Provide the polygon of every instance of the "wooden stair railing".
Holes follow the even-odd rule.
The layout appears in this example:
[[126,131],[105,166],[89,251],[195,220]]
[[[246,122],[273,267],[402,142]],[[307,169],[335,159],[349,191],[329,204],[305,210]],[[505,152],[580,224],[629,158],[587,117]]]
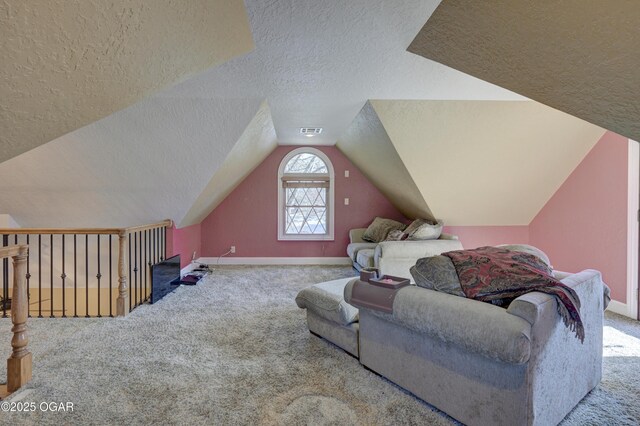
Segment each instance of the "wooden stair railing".
[[[62,271],[57,280],[61,280],[63,303],[62,312],[65,317],[64,299],[65,289],[77,291],[64,285],[69,278],[64,269],[65,260],[64,255],[65,237],[70,237],[74,252],[73,262],[74,282],[76,281],[75,266],[75,243],[84,237],[88,243],[88,235],[96,236],[98,260],[100,256],[100,236],[104,237],[103,242],[108,242],[109,256],[111,256],[111,238],[118,240],[114,246],[117,263],[114,277],[117,281],[117,297],[115,301],[115,316],[125,316],[132,309],[144,302],[150,295],[150,285],[147,289],[148,267],[155,262],[163,260],[166,256],[166,230],[174,225],[170,219],[160,222],[146,225],[123,228],[22,228],[0,229],[0,235],[3,239],[2,244],[6,246],[8,243],[23,244],[19,240],[25,240],[28,248],[31,240],[40,257],[42,236],[46,236],[52,248],[54,243],[54,234],[62,246]],[[50,267],[51,288],[50,293],[53,299],[53,259],[50,265],[41,265],[38,258],[37,265],[31,265],[31,271],[26,260],[20,268],[14,271],[14,276],[20,276],[23,282],[26,275],[27,285],[23,293],[27,294],[30,279],[41,281],[40,273],[33,268]],[[96,278],[98,291],[98,317],[100,317],[100,280],[102,276],[99,259]],[[7,294],[4,294],[4,300],[0,309],[0,314],[6,315],[10,309],[13,315],[14,309],[7,307]],[[86,281],[86,295],[89,289],[88,268],[84,276]],[[37,297],[41,308],[43,300],[41,288]],[[54,319],[54,305],[51,299],[50,317]],[[87,297],[86,317],[90,317]],[[74,317],[78,315],[74,298]],[[38,316],[42,318],[42,309],[39,309]],[[109,257],[109,272],[111,269],[111,257]],[[18,302],[14,295],[12,303]],[[9,247],[2,247],[0,250],[7,250]],[[141,287],[144,278],[145,288]],[[108,308],[111,317],[111,304]],[[34,290],[33,286],[29,289]]]
[[13,278],[11,318],[13,325],[12,330],[13,336],[11,341],[12,353],[7,362],[7,383],[5,389],[0,388],[0,396],[14,392],[28,382],[32,375],[32,356],[27,347],[28,341],[26,324],[28,316],[28,299],[26,283],[26,267],[28,252],[28,246],[22,245],[0,248],[0,259],[12,257],[14,271]]

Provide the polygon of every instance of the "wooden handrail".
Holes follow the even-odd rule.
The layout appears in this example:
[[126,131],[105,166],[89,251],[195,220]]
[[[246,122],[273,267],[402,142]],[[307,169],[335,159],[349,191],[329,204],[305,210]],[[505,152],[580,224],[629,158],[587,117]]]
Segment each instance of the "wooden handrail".
[[119,235],[121,231],[129,232],[134,232],[166,226],[169,227],[173,226],[172,220],[168,219],[161,222],[145,225],[122,228],[0,228],[0,235],[4,234],[19,235],[30,234],[57,235],[64,234],[68,235],[81,234],[83,235],[87,234],[92,235],[98,234],[105,235]]
[[12,257],[13,263],[13,283],[11,313],[11,317],[13,325],[12,329],[13,335],[11,342],[12,348],[12,353],[7,362],[7,381],[6,390],[10,393],[20,388],[30,380],[32,375],[32,356],[27,347],[28,341],[26,324],[28,316],[28,298],[26,280],[26,272],[28,251],[29,249],[27,245],[22,245],[18,246],[6,247],[0,249],[0,258]]
[[[169,228],[173,226],[173,221],[168,219],[160,222],[137,226],[118,228],[6,228],[0,229],[0,235],[51,235],[51,243],[53,247],[53,235],[117,235],[118,263],[117,268],[118,294],[116,302],[116,316],[126,316],[130,309],[128,274],[128,259],[131,260],[131,254],[126,256],[131,245],[129,240],[137,237],[142,239],[141,234],[151,230],[159,230],[163,228]],[[18,256],[20,252],[18,247],[0,247],[0,258]],[[162,232],[158,237],[158,244],[166,245],[166,235]],[[66,276],[63,269],[63,298],[64,296],[64,280]],[[52,316],[53,318],[53,302],[51,302]],[[26,276],[25,272],[21,272],[22,278]],[[98,254],[100,241],[98,236]],[[111,239],[108,246],[111,247]],[[75,249],[75,238],[74,240],[74,251]],[[64,237],[62,241],[64,247]],[[64,257],[64,248],[62,251]]]
[[173,226],[173,221],[169,219],[168,219],[158,223],[137,226],[129,227],[124,229],[125,232],[129,233],[142,231],[146,230],[165,226],[169,228]]

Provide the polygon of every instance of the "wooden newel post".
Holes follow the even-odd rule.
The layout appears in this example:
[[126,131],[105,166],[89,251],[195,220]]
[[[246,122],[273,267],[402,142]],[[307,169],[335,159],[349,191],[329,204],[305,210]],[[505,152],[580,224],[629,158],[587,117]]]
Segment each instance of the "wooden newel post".
[[11,317],[13,325],[12,329],[13,335],[11,342],[13,350],[11,355],[7,361],[7,391],[12,392],[18,389],[28,382],[32,376],[32,355],[27,348],[28,341],[26,324],[28,316],[28,298],[26,282],[26,269],[27,263],[28,247],[21,246],[18,255],[12,256],[14,273],[13,280]]
[[117,316],[126,316],[129,312],[128,292],[127,283],[127,272],[126,255],[125,257],[126,250],[127,238],[128,238],[126,230],[121,230],[119,234],[118,270],[119,282],[118,290],[119,290],[116,307],[116,312]]

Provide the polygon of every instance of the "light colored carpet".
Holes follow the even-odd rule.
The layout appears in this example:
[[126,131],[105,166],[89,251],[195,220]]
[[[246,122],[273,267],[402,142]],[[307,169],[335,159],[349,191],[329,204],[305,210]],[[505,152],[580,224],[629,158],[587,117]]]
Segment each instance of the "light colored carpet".
[[[0,413],[0,424],[311,424],[389,424],[453,424],[452,419],[382,378],[364,369],[355,359],[328,343],[308,333],[305,324],[305,313],[296,307],[294,297],[300,289],[313,283],[352,275],[350,268],[334,267],[291,266],[287,267],[219,267],[206,282],[195,287],[182,287],[159,303],[140,307],[123,319],[30,319],[31,350],[34,357],[34,379],[10,399],[25,402],[74,402],[74,413]],[[640,393],[640,326],[619,316],[607,314],[603,382],[564,421],[569,425],[640,424],[640,405],[637,397]],[[0,330],[0,354],[10,354],[10,321],[1,320]],[[5,378],[4,368],[0,368],[0,381]]]

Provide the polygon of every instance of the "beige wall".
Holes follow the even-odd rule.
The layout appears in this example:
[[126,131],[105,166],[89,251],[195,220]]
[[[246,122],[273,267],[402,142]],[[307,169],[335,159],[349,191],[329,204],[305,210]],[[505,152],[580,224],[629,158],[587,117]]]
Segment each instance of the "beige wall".
[[434,214],[448,225],[528,225],[534,217],[604,133],[603,129],[538,103],[530,101],[386,101],[376,100],[371,103],[405,167]]
[[347,156],[374,185],[379,189],[396,208],[408,218],[433,218],[431,211],[420,191],[395,148],[371,104],[367,102],[358,115],[337,142],[337,148]]
[[231,150],[222,164],[217,170],[207,185],[179,224],[179,228],[202,222],[224,199],[245,178],[277,147],[277,140],[268,104],[264,101],[256,114]]

